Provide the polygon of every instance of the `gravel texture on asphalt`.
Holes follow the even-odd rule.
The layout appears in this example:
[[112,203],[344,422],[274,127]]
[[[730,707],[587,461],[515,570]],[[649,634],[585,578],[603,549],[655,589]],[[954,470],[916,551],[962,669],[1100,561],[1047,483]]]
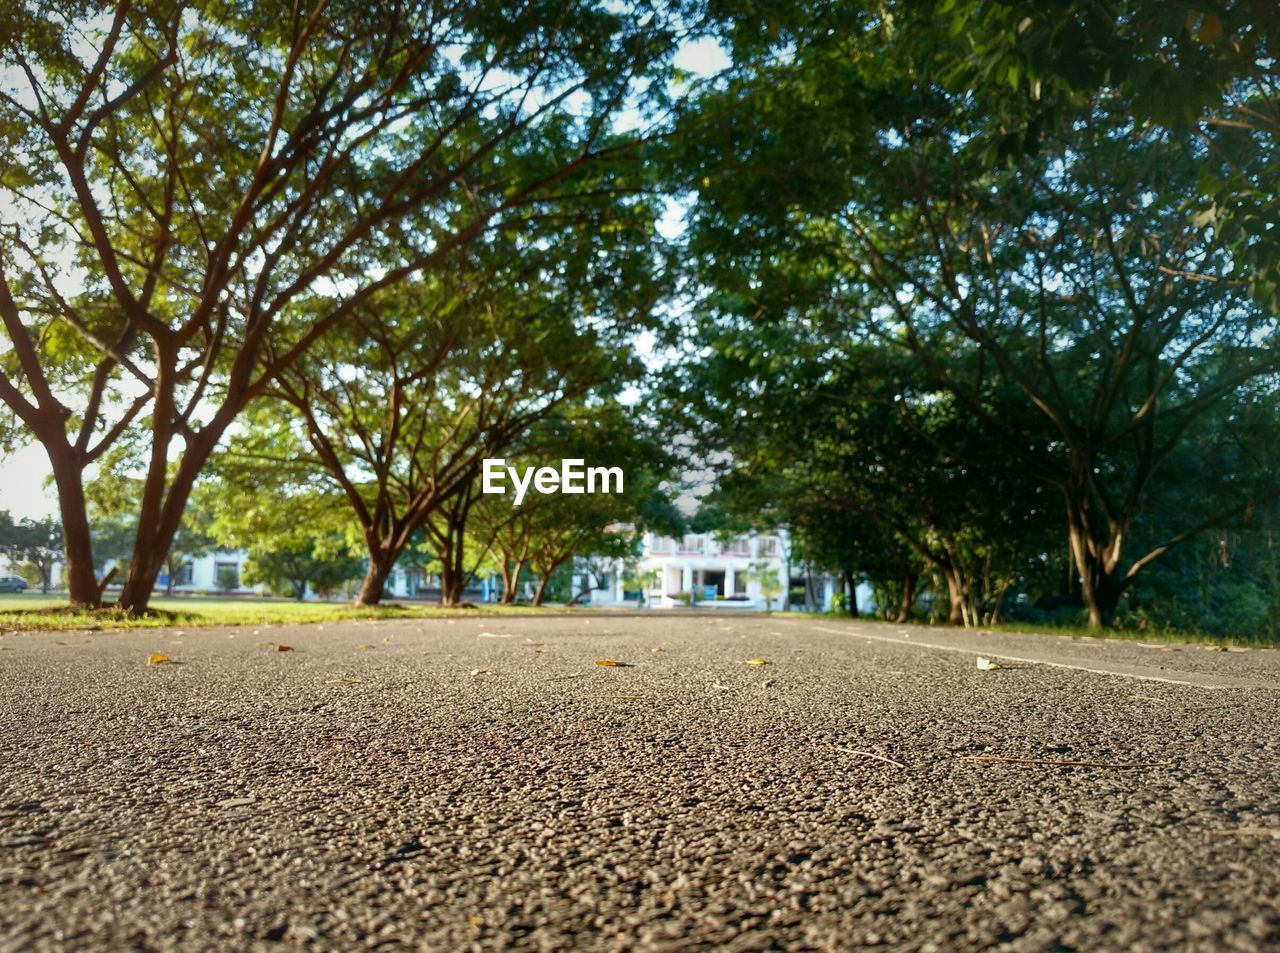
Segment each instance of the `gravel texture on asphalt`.
[[[980,672],[971,654],[911,644],[986,645],[941,630],[775,617],[652,613],[326,624],[298,627],[21,634],[0,636],[0,946],[7,950],[423,949],[428,950],[843,950],[861,947],[920,950],[1254,950],[1280,947],[1279,652],[1235,652],[1005,635],[989,638],[992,656],[1077,660],[1242,678],[1246,687],[1184,685],[1023,661]],[[1093,762],[1091,766],[983,761],[974,756]]]

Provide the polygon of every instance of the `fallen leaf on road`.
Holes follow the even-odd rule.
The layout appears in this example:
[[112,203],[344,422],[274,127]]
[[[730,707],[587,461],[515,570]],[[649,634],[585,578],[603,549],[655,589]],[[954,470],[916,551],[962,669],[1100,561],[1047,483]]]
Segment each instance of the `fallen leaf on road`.
[[504,634],[488,632],[480,632],[477,637],[480,638],[501,638],[501,639],[518,637],[516,633],[508,633]]
[[360,643],[355,647],[359,650],[369,650],[374,648],[373,644],[365,643]]
[[485,675],[491,674],[491,670],[480,668],[471,671],[471,677],[479,677]]
[[743,664],[758,666],[770,664],[767,660],[760,658],[754,658],[752,659],[744,660]]
[[718,690],[722,690],[726,691],[731,690],[730,686],[724,685],[717,682],[712,684],[711,688]]
[[600,659],[595,661],[596,666],[609,667],[629,667],[628,663],[624,663],[611,659]]
[[276,651],[279,652],[293,652],[294,650],[292,646],[286,645],[281,644],[277,646]]
[[171,664],[173,660],[164,654],[154,653],[149,656],[147,665]]
[[1003,667],[1001,665],[985,657],[978,656],[976,660],[976,666],[979,670],[986,671],[997,670]]

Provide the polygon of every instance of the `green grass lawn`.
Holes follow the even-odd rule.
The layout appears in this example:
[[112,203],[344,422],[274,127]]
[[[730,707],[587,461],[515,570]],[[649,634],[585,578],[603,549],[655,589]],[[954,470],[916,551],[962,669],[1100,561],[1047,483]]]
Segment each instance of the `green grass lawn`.
[[481,605],[476,608],[446,609],[426,604],[390,602],[386,605],[372,608],[357,607],[345,602],[300,602],[293,600],[251,597],[156,597],[150,604],[159,614],[140,618],[127,617],[109,608],[90,612],[69,610],[64,596],[32,594],[0,594],[0,632],[39,630],[143,628],[173,626],[254,625],[322,622],[361,619],[434,618],[544,613],[550,610],[519,606]]
[[1217,635],[1200,632],[1161,628],[1142,629],[1122,628],[1095,630],[1082,625],[1015,623],[1002,623],[986,628],[992,631],[1059,635],[1088,638],[1132,640],[1163,643],[1245,647],[1279,648],[1280,642],[1265,635]]

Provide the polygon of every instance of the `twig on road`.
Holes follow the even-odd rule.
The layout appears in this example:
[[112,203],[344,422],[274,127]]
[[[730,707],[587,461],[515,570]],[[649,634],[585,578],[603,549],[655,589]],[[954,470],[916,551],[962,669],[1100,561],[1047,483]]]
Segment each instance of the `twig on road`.
[[844,753],[873,759],[879,761],[901,768],[907,768],[905,764],[881,755],[870,752],[857,750],[836,746],[831,746],[836,750]]

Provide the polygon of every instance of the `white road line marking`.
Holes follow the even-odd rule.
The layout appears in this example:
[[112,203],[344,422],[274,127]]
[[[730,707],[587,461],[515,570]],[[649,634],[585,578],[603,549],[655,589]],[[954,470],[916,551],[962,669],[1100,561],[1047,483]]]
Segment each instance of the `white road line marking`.
[[[932,649],[976,655],[982,654],[1004,660],[1029,664],[1043,665],[1098,674],[1216,690],[1253,687],[1275,687],[1246,684],[1217,684],[1153,675],[1140,674],[1093,667],[1086,665],[1010,655],[989,648],[975,649],[956,645],[928,642],[913,638],[909,640],[904,638],[874,635],[864,632],[809,625],[813,630],[883,642],[906,647]],[[788,620],[777,620],[789,625],[804,626],[804,622]],[[1212,679],[1216,676],[1206,675],[1204,679]],[[1251,680],[1233,679],[1238,682]]]

